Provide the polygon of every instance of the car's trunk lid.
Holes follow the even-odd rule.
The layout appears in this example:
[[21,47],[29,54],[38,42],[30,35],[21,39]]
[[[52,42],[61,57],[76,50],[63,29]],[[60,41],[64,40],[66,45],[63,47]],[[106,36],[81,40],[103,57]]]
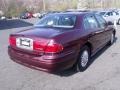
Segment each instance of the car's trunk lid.
[[21,31],[15,34],[19,35],[30,36],[34,37],[47,38],[51,38],[64,32],[64,31],[57,28],[34,28],[36,27],[32,28],[27,30]]
[[27,53],[36,54],[43,55],[44,53],[44,49],[45,51],[46,47],[52,38],[53,37],[62,33],[62,31],[54,29],[38,28],[32,28],[32,29],[21,31],[15,34],[12,34],[11,37],[14,37],[15,41],[15,45],[11,46],[16,49]]

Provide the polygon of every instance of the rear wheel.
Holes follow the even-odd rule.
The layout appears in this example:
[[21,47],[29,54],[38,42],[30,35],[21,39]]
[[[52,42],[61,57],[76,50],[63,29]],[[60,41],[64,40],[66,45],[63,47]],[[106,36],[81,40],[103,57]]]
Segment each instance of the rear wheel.
[[86,70],[89,64],[90,60],[90,49],[86,46],[84,46],[81,50],[79,56],[78,57],[77,68],[76,66],[77,71],[82,71]]

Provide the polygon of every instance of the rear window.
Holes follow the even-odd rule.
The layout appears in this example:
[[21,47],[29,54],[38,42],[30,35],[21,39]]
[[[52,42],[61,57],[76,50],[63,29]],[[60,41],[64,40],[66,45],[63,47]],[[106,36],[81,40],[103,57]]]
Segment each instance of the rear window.
[[42,18],[39,22],[34,25],[34,26],[43,27],[54,27],[67,28],[73,28],[75,25],[76,20],[76,16],[74,15],[61,15],[56,14],[52,15],[47,15],[47,16]]

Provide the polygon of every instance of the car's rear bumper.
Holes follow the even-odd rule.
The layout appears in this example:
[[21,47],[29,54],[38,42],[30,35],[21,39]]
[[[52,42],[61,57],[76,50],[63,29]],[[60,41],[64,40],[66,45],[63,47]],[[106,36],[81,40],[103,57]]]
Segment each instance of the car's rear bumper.
[[[8,53],[11,59],[16,62],[26,66],[32,68],[48,72],[54,72],[64,70],[69,68],[73,66],[73,65],[76,61],[75,55],[72,53],[68,53],[70,54],[63,56],[65,57],[57,58],[56,56],[56,59],[46,59],[46,56],[45,55],[41,56],[38,56],[26,54],[16,50],[10,47],[8,47]],[[54,57],[53,55],[52,57]]]

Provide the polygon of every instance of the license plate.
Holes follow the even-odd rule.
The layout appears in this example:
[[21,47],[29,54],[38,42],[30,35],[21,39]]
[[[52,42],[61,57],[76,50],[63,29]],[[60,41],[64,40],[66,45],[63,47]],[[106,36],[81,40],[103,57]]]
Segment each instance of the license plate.
[[33,40],[29,38],[25,38],[21,37],[19,38],[17,38],[16,41],[16,46],[23,49],[33,50]]

